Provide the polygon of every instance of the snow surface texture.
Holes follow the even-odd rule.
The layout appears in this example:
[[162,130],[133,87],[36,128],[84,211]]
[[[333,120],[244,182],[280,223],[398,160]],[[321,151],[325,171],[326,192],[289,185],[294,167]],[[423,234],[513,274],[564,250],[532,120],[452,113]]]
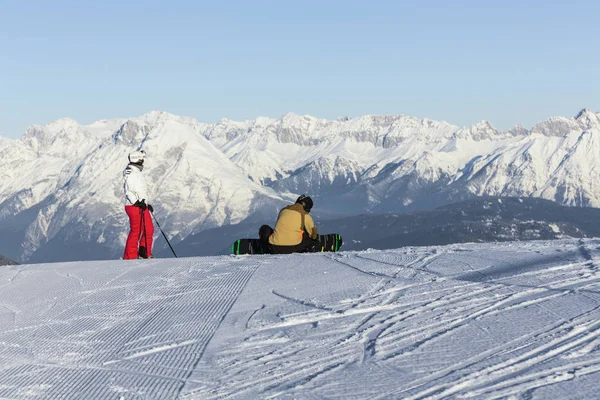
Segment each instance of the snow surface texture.
[[206,229],[247,221],[260,222],[274,217],[279,209],[302,193],[309,193],[315,200],[314,213],[322,218],[342,217],[372,212],[394,212],[431,208],[480,195],[542,197],[565,205],[600,206],[600,142],[600,115],[586,109],[573,118],[555,117],[542,122],[528,130],[521,126],[500,133],[485,121],[463,129],[447,123],[405,116],[369,116],[331,121],[288,113],[279,119],[262,118],[241,122],[222,120],[215,124],[203,124],[193,119],[155,111],[137,118],[100,121],[84,127],[68,117],[43,126],[32,125],[20,140],[0,139],[0,254],[20,262],[53,259],[59,254],[63,260],[117,258],[122,251],[129,224],[123,210],[122,173],[129,152],[142,148],[148,153],[145,171],[150,184],[150,202],[161,225],[175,243]]
[[600,240],[568,240],[489,244],[466,244],[391,250],[279,256],[221,256],[197,258],[83,262],[2,267],[0,271],[0,397],[14,399],[226,399],[231,398],[372,399],[525,398],[529,399],[596,398],[600,383],[600,279],[598,268]]

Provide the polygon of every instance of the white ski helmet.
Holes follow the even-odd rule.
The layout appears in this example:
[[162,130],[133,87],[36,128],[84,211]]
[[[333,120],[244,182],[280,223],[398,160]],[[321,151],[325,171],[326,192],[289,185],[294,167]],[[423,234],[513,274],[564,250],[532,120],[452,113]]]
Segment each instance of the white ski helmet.
[[142,163],[144,160],[145,154],[146,154],[144,150],[140,150],[142,151],[135,151],[129,154],[128,159],[129,157],[129,162],[134,163]]

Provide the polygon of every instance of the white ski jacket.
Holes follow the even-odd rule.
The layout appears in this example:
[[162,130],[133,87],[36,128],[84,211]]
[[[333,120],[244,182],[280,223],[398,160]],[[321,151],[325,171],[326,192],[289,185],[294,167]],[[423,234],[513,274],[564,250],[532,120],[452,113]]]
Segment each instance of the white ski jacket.
[[123,172],[124,180],[124,189],[126,201],[126,205],[133,205],[137,201],[145,200],[146,204],[150,204],[147,192],[147,186],[141,170],[135,165],[129,164]]

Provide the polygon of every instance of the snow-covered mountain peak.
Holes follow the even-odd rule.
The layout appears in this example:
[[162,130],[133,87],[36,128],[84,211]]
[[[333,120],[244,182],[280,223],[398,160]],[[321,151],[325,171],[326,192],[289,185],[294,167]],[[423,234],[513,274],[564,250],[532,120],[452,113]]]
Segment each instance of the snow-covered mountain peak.
[[510,136],[526,136],[530,133],[528,129],[527,129],[521,124],[517,124],[505,132],[503,132],[507,134]]
[[315,118],[307,115],[303,116],[293,113],[287,113],[277,120],[277,126],[275,130],[275,137],[282,143],[291,143],[299,145],[316,145],[318,140],[317,136],[322,132],[322,127],[328,123],[328,121]]
[[556,117],[551,117],[533,126],[531,130],[532,133],[537,133],[546,136],[563,137],[571,132],[580,130],[580,125],[574,118]]
[[80,128],[82,126],[78,122],[73,119],[68,117],[64,117],[51,122],[45,126],[50,130],[58,131],[71,130],[75,130]]
[[574,118],[556,117],[552,117],[535,125],[530,132],[537,133],[547,136],[561,137],[573,132],[580,132],[583,130],[587,130],[596,128],[600,128],[600,116],[586,108],[580,111]]
[[91,134],[82,126],[74,120],[70,118],[64,118],[50,122],[44,126],[38,125],[30,125],[22,138],[22,142],[39,154],[45,154],[62,157],[70,153],[79,154],[83,151],[88,151],[87,147],[93,139]]
[[387,148],[393,148],[403,144],[411,147],[411,144],[419,143],[428,145],[433,143],[438,144],[447,141],[458,128],[445,122],[440,122],[431,120],[424,118],[419,118],[403,115],[368,115],[341,122],[335,122],[334,125],[344,136],[359,142],[369,142],[378,147]]
[[152,129],[170,123],[175,123],[191,127],[196,130],[205,129],[209,124],[202,123],[192,117],[180,116],[168,112],[160,111],[152,111],[134,119],[138,123],[147,124]]
[[301,115],[293,112],[289,112],[282,115],[279,119],[283,125],[291,125],[301,123],[305,123],[305,122],[317,120],[318,119],[314,117],[309,115]]
[[119,129],[118,131],[113,134],[112,139],[115,143],[122,142],[126,144],[130,145],[137,149],[140,145],[145,139],[148,134],[150,129],[146,124],[142,124],[138,123],[134,120],[127,120]]
[[149,124],[154,125],[160,122],[171,119],[178,119],[182,117],[164,111],[154,110],[135,118],[138,120],[143,121]]
[[345,125],[347,125],[353,129],[357,130],[362,129],[369,129],[392,125],[401,122],[401,125],[408,126],[413,126],[418,125],[420,120],[414,117],[403,115],[377,115],[370,114],[340,122]]
[[251,129],[255,130],[260,129],[264,130],[271,126],[275,125],[277,120],[272,118],[266,117],[259,117],[257,118],[249,121],[245,121],[246,125]]
[[207,124],[202,124],[193,118],[177,116],[173,114],[165,112],[154,111],[135,118],[129,119],[112,135],[112,139],[115,143],[120,141],[129,144],[135,148],[141,148],[146,139],[164,137],[172,142],[180,142],[189,139],[193,136],[200,136],[202,131],[206,129]]
[[484,129],[496,131],[491,122],[487,120],[482,120],[474,124],[473,128],[480,129]]
[[577,121],[578,120],[583,117],[585,117],[591,114],[594,115],[596,115],[588,108],[584,108],[578,112],[578,114],[574,117]]
[[592,129],[600,126],[600,115],[593,112],[589,109],[585,108],[580,111],[574,118],[584,129]]
[[486,140],[490,140],[496,138],[499,134],[498,130],[496,130],[490,122],[486,120],[483,120],[469,127],[464,127],[458,130],[455,135],[456,138],[465,139],[472,139],[476,141]]
[[74,120],[70,118],[61,118],[42,126],[34,124],[29,126],[26,131],[24,137],[27,138],[37,138],[40,140],[45,140],[53,138],[59,135],[63,135],[78,134],[84,131],[82,126]]
[[100,120],[93,123],[85,126],[84,129],[94,136],[100,139],[104,139],[109,137],[113,135],[127,120],[126,118],[118,118],[116,119],[110,119]]
[[243,123],[241,122],[232,120],[228,118],[224,117],[222,118],[220,118],[215,125],[216,126],[228,126],[232,124],[236,124],[240,125]]
[[240,122],[231,120],[227,118],[222,118],[217,121],[217,123],[212,125],[208,125],[204,133],[205,137],[210,140],[221,140],[223,144],[227,143],[237,137],[242,132],[247,132],[249,124],[248,122]]
[[262,116],[264,117],[257,117],[257,118],[253,120],[255,126],[265,126],[273,124],[276,120],[274,118],[266,117]]
[[422,118],[401,114],[386,114],[380,115],[368,114],[357,118],[347,119],[337,122],[345,122],[357,126],[367,127],[371,126],[384,127],[393,126],[397,128],[402,127],[424,127],[429,128],[450,126],[456,129],[456,126],[451,125],[444,121],[437,121],[426,118]]

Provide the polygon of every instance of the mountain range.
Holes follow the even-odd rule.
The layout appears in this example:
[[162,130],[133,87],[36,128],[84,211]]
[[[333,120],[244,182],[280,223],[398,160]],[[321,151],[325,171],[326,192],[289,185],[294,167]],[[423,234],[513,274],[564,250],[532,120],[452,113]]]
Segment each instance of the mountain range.
[[182,242],[206,230],[245,222],[256,224],[273,220],[279,209],[301,193],[308,193],[315,201],[314,215],[326,220],[369,214],[411,212],[431,209],[481,196],[534,197],[548,199],[567,206],[596,207],[600,206],[600,186],[596,185],[600,168],[600,114],[585,108],[572,118],[554,117],[527,128],[518,126],[506,131],[497,131],[487,120],[465,128],[447,123],[401,115],[342,118],[332,121],[289,113],[278,119],[262,118],[240,122],[223,119],[214,124],[199,123],[196,119],[155,111],[136,118],[104,120],[85,126],[65,117],[44,126],[32,125],[20,139],[0,139],[0,254],[22,262],[119,258],[128,230],[128,222],[123,209],[122,172],[127,163],[127,153],[143,148],[148,154],[144,172],[150,184],[150,200],[161,226],[173,243]]

